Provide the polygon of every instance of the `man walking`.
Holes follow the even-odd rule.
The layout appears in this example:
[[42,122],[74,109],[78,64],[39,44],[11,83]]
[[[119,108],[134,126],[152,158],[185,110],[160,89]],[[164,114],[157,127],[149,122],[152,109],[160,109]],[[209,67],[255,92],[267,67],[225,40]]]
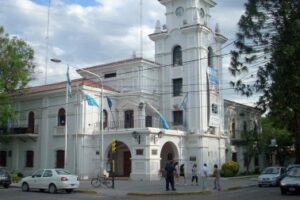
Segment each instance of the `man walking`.
[[202,184],[202,190],[206,190],[207,189],[207,185],[208,171],[207,165],[205,162],[203,166],[201,169],[200,173]]
[[171,185],[172,191],[175,191],[176,190],[174,186],[174,174],[175,168],[173,162],[174,161],[170,161],[170,162],[166,164],[165,169],[165,173],[166,187],[166,191],[169,191],[169,185]]
[[220,191],[221,190],[220,181],[220,170],[218,169],[218,165],[215,164],[214,166],[213,177],[215,177],[214,182],[214,188],[212,189]]

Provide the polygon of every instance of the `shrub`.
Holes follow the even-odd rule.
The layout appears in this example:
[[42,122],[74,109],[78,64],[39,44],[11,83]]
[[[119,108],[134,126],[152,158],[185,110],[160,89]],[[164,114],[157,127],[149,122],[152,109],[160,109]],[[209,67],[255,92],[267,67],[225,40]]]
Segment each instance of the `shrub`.
[[239,164],[236,162],[230,160],[230,161],[225,162],[222,166],[221,171],[221,176],[228,177],[234,176],[238,173],[239,169]]
[[24,176],[20,171],[14,170],[10,173],[12,181],[12,182],[16,183],[20,181],[23,177]]

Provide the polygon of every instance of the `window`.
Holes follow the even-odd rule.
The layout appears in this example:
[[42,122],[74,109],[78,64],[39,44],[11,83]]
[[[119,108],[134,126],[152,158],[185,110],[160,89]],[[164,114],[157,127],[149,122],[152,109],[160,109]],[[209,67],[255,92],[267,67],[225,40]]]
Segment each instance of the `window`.
[[213,67],[213,51],[211,47],[208,47],[208,57],[207,55],[208,59],[207,57],[208,64],[208,67]]
[[134,128],[134,111],[132,110],[129,110],[125,111],[125,117],[124,124],[125,122],[124,127],[127,128]]
[[152,149],[151,152],[152,155],[157,155],[158,154],[158,150],[156,149]]
[[34,177],[42,177],[42,175],[44,171],[45,170],[39,170],[35,172],[31,175]]
[[35,112],[30,112],[28,116],[28,133],[34,133],[35,120],[34,113]]
[[5,151],[0,151],[0,166],[2,167],[6,167],[7,161],[7,152]]
[[248,153],[244,153],[244,166],[247,167],[248,165],[249,160],[248,157]]
[[152,127],[152,116],[146,116],[145,125],[147,127]]
[[103,113],[103,127],[104,129],[108,127],[108,113],[104,108]]
[[58,126],[65,126],[66,119],[65,110],[66,109],[63,108],[59,109],[58,114]]
[[237,161],[237,154],[238,153],[234,152],[232,154],[232,161],[238,162]]
[[43,177],[52,177],[53,175],[51,170],[45,170],[45,173],[44,171]]
[[243,131],[246,132],[247,132],[247,122],[245,120],[243,123]]
[[236,137],[235,130],[235,121],[233,118],[231,125],[231,132],[232,138],[235,138]]
[[181,111],[173,111],[173,121],[174,125],[182,125],[183,123],[183,112]]
[[195,162],[196,160],[196,156],[190,156],[189,160]]
[[56,168],[64,168],[64,156],[65,158],[64,154],[64,150],[57,150],[56,153]]
[[143,155],[143,149],[136,149],[136,155]]
[[173,50],[173,66],[182,65],[182,51],[180,46],[175,46]]
[[32,151],[26,151],[26,160],[25,167],[30,167],[31,169],[34,165],[34,152]]
[[178,96],[182,95],[182,78],[177,78],[179,79],[173,79],[173,96]]
[[104,78],[111,78],[116,77],[116,73],[107,73],[109,74],[104,74]]

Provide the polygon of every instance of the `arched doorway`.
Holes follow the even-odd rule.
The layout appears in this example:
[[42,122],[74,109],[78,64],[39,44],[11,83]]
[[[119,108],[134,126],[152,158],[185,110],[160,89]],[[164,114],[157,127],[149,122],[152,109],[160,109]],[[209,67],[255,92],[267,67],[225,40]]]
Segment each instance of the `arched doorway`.
[[[121,141],[118,141],[117,139],[116,151],[113,155],[111,149],[111,145],[110,143],[106,156],[107,154],[107,163],[111,162],[114,158],[115,162],[115,176],[122,177],[129,177],[132,169],[131,162],[131,153],[129,148],[126,144]],[[112,164],[111,165],[112,168]]]
[[160,166],[161,164],[161,169],[165,169],[164,168],[166,164],[166,163],[172,160],[174,161],[178,161],[179,159],[179,154],[175,144],[172,142],[168,142],[164,144],[161,150],[161,155],[160,153],[161,161]]

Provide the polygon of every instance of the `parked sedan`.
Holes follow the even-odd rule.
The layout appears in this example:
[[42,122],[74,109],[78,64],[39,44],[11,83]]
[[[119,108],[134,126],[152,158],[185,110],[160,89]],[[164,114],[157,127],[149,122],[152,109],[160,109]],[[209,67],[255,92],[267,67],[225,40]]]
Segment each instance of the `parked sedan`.
[[285,178],[281,180],[280,185],[281,192],[282,194],[286,194],[288,192],[300,192],[300,167],[295,167],[291,169],[290,170]]
[[0,186],[1,184],[4,188],[8,188],[11,183],[11,179],[10,175],[6,170],[2,169],[0,169]]
[[41,169],[36,171],[30,176],[26,177],[21,180],[21,185],[22,191],[29,191],[33,189],[39,189],[42,191],[47,190],[51,193],[56,193],[58,189],[59,190],[64,190],[68,193],[71,193],[74,189],[78,188],[80,183],[79,183],[77,175],[73,175],[69,172],[67,170],[61,169]]
[[286,170],[282,167],[269,167],[265,169],[258,178],[258,185],[259,187],[264,186],[275,186],[279,185],[281,178],[283,175],[285,171]]

